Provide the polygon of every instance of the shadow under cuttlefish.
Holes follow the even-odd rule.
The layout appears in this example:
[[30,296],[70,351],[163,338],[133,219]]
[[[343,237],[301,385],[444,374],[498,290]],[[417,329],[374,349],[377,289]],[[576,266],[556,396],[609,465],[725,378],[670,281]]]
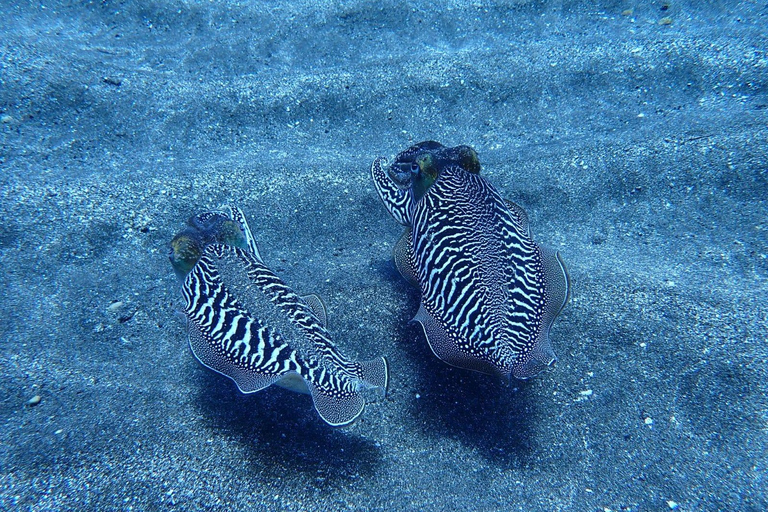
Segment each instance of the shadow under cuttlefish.
[[[498,376],[489,375],[450,366],[437,358],[430,349],[421,327],[410,320],[419,308],[419,292],[404,281],[391,261],[376,266],[382,278],[391,281],[398,291],[406,294],[406,311],[392,319],[392,331],[398,341],[395,348],[405,351],[413,364],[409,365],[411,373],[399,375],[397,379],[411,392],[406,394],[408,415],[404,421],[414,422],[427,435],[435,437],[448,437],[475,448],[489,460],[504,467],[520,466],[534,454],[537,444],[531,427],[537,422],[538,418],[535,379],[528,381],[513,379],[509,381]],[[546,378],[547,371],[535,378]]]
[[[375,440],[368,439],[350,431],[351,426],[336,428],[328,425],[317,415],[310,396],[289,391],[273,385],[256,393],[242,394],[231,380],[201,366],[190,375],[198,381],[198,398],[194,401],[211,429],[222,435],[233,437],[249,449],[251,460],[260,467],[268,467],[277,474],[282,470],[303,472],[312,476],[324,472],[329,480],[373,474],[383,458],[380,446]],[[365,423],[365,412],[354,424]]]

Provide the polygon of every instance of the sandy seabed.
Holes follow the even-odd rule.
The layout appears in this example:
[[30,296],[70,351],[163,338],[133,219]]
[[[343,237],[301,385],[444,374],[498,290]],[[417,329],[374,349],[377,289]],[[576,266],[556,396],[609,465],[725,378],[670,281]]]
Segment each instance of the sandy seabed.
[[[768,280],[768,7],[758,2],[446,2],[274,2],[30,2],[0,5],[0,260],[3,291],[0,303],[0,508],[6,510],[665,510],[765,510],[768,467]],[[418,295],[396,273],[389,254],[401,230],[382,207],[368,175],[370,162],[427,138],[477,149],[487,178],[507,197],[526,207],[535,239],[560,251],[570,271],[573,296],[550,333],[559,359],[555,369],[528,381],[507,382],[446,366],[432,355],[420,330],[407,323],[418,308]],[[247,213],[266,262],[300,293],[319,293],[328,308],[330,330],[346,354],[363,359],[385,353],[392,371],[388,398],[369,404],[362,418],[347,429],[330,429],[314,412],[310,398],[274,388],[249,396],[193,359],[187,344],[178,282],[167,259],[167,243],[191,215],[231,202]]]

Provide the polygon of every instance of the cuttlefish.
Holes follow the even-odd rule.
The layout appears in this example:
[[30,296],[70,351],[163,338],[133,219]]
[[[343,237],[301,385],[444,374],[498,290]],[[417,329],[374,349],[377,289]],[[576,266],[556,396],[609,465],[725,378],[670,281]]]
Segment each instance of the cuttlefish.
[[225,212],[205,212],[190,219],[187,227],[172,239],[169,257],[176,272],[183,280],[182,290],[189,329],[189,344],[194,355],[203,365],[232,379],[243,393],[253,393],[274,384],[298,392],[310,394],[321,418],[333,427],[351,423],[362,413],[371,390],[387,390],[388,366],[383,356],[367,361],[351,361],[339,351],[326,328],[327,316],[322,302],[316,295],[300,296],[264,264],[251,231],[241,210],[230,206]]
[[426,140],[400,153],[386,170],[384,157],[374,159],[371,171],[376,190],[390,214],[407,229],[393,249],[396,266],[403,277],[420,289],[421,302],[414,320],[420,324],[434,355],[452,366],[526,380],[551,365],[557,360],[548,335],[553,322],[566,303],[569,293],[568,274],[559,253],[536,243],[531,236],[527,214],[521,206],[504,199],[490,182],[480,174],[481,167],[476,152],[469,146],[446,147],[436,142]]

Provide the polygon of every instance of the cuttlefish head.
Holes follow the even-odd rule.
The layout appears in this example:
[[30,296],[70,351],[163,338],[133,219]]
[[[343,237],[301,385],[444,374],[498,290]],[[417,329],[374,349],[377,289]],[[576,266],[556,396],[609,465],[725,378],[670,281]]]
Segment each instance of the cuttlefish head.
[[423,141],[409,148],[397,155],[390,167],[388,173],[391,180],[401,189],[412,189],[416,200],[420,199],[438,178],[442,170],[450,166],[458,166],[468,172],[478,174],[480,170],[480,164],[476,151],[469,146],[463,145],[449,148],[435,141]]
[[204,212],[189,219],[187,226],[170,241],[169,259],[177,275],[182,279],[191,271],[202,255],[208,245],[218,243],[248,249],[246,238],[240,225],[223,213],[217,212]]

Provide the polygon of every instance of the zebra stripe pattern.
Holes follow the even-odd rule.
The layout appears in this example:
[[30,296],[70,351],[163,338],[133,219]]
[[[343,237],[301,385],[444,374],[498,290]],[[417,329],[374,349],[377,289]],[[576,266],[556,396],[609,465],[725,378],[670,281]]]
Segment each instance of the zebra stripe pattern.
[[384,205],[397,222],[408,227],[411,223],[412,213],[412,209],[414,201],[413,197],[413,193],[411,189],[401,189],[395,185],[387,174],[382,168],[382,164],[387,162],[386,158],[379,157],[374,160],[371,169],[371,175],[378,193]]
[[421,286],[423,307],[444,326],[458,349],[469,356],[489,362],[503,374],[508,375],[521,354],[531,350],[538,339],[537,334],[542,328],[545,295],[541,251],[528,235],[525,221],[511,211],[495,189],[481,175],[469,173],[456,165],[442,170],[438,179],[414,207],[412,236],[413,244],[412,256],[417,279]]
[[[323,391],[340,396],[352,394],[356,389],[350,379],[357,378],[355,365],[346,361],[335,349],[329,339],[320,332],[323,328],[312,321],[301,299],[278,277],[248,253],[236,247],[215,244],[210,246],[186,280],[183,289],[188,318],[207,334],[216,351],[244,369],[268,375],[282,375],[289,372],[297,373]],[[281,334],[251,315],[230,292],[224,283],[217,267],[217,260],[233,255],[247,265],[248,274],[270,299],[278,303],[280,308],[295,322],[314,336],[318,346],[318,354],[301,354],[286,343]],[[339,373],[329,373],[326,366],[340,363]]]
[[[194,354],[204,365],[233,379],[244,393],[255,392],[292,375],[298,375],[304,380],[322,418],[332,425],[344,425],[355,419],[362,412],[365,402],[359,391],[367,387],[386,387],[388,375],[384,358],[352,363],[339,353],[325,329],[319,322],[308,305],[250,251],[226,245],[212,244],[207,247],[203,255],[186,278],[182,290],[186,304],[184,308],[190,323],[190,344]],[[244,286],[255,287],[261,300],[270,301],[309,341],[298,348],[289,344],[282,333],[253,315],[231,289]],[[224,271],[230,264],[246,270],[248,283],[232,283],[233,276]]]
[[381,167],[382,157],[373,162],[371,174],[377,192],[392,216],[408,228],[393,249],[394,261],[402,276],[422,290],[421,304],[413,320],[421,324],[430,347],[437,357],[452,365],[485,373],[493,373],[525,379],[552,365],[556,358],[549,340],[549,328],[567,301],[569,286],[566,269],[558,253],[535,243],[530,234],[527,215],[521,207],[504,199],[482,175],[477,154],[470,146],[447,147],[435,141],[422,141],[399,153],[386,173]]

